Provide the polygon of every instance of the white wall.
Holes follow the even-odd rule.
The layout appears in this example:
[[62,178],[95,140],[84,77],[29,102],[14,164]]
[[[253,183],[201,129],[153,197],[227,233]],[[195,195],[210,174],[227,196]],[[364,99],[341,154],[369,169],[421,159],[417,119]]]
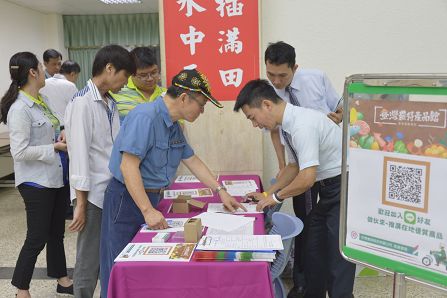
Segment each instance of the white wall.
[[[300,0],[261,0],[262,11],[261,16],[261,52],[263,53],[268,42],[283,40],[295,46],[297,53],[297,61],[300,66],[306,68],[318,68],[326,71],[338,91],[342,93],[344,80],[346,76],[356,73],[388,72],[447,72],[447,59],[444,58],[447,52],[447,42],[443,34],[447,25],[447,2],[443,0],[422,1],[418,0],[347,0],[341,1],[319,0],[306,1]],[[2,55],[0,62],[0,94],[4,92],[9,85],[8,61],[11,55],[17,51],[28,50],[37,54],[40,59],[44,50],[50,48],[60,49],[65,59],[68,55],[63,45],[62,19],[60,15],[47,15],[0,0],[0,51]],[[263,180],[265,184],[276,174],[276,160],[269,135],[264,133],[263,164]],[[205,113],[202,117],[214,117]],[[262,75],[264,75],[264,68],[262,63]]]
[[[261,0],[262,8],[261,21],[262,53],[269,42],[282,40],[293,45],[297,53],[297,63],[304,68],[319,68],[327,73],[338,92],[342,94],[345,77],[355,73],[426,73],[447,72],[447,40],[444,34],[447,27],[447,2],[443,0],[422,1],[418,0],[346,0],[342,1],[320,0],[305,1],[301,0]],[[264,135],[264,182],[268,182],[276,171],[276,160],[269,135]],[[263,77],[265,68],[261,68]]]
[[[8,69],[10,57],[15,53],[21,51],[29,51],[34,53],[42,62],[42,55],[45,50],[49,48],[54,48],[61,51],[64,59],[68,58],[68,54],[63,44],[63,37],[62,16],[53,14],[45,14],[4,1],[0,0],[0,37],[0,51],[1,55],[0,62],[0,92],[1,96],[6,92],[11,82]],[[6,131],[6,127],[0,124],[0,132]]]

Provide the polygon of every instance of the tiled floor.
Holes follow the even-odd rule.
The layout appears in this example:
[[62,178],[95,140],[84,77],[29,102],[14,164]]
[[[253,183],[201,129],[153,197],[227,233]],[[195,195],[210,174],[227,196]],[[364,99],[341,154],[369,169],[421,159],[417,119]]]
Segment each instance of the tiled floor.
[[[0,252],[0,297],[14,297],[16,290],[10,283],[12,272],[15,265],[16,259],[24,240],[26,231],[25,222],[25,214],[23,202],[20,196],[16,190],[11,188],[0,188]],[[362,277],[356,279],[355,284],[354,294],[356,298],[376,298],[392,297],[392,277]],[[36,266],[35,275],[31,284],[31,297],[44,298],[56,297],[55,291],[56,285],[56,281],[45,277],[45,252],[43,251],[39,257]],[[432,298],[443,297],[447,297],[447,293],[409,282],[407,284],[407,297],[427,297]],[[65,242],[67,265],[69,268],[73,268],[75,260],[75,254],[76,234],[67,231],[65,235]],[[286,279],[285,282],[289,288],[291,284],[290,279]],[[95,297],[99,297],[99,285],[95,293]]]

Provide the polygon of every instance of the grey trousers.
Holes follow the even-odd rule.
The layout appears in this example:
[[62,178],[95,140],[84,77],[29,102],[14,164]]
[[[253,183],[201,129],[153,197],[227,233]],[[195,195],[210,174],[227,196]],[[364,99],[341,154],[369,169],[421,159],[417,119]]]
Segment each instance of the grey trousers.
[[77,246],[76,261],[73,278],[74,286],[74,296],[77,298],[92,298],[96,287],[99,273],[100,258],[99,254],[101,223],[102,209],[88,202],[86,210],[86,224],[82,231],[78,233],[77,242]]

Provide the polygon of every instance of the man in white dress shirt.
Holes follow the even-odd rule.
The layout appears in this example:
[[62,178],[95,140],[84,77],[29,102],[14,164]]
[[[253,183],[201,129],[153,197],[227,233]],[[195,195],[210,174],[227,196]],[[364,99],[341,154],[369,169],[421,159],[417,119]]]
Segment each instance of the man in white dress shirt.
[[74,283],[74,293],[76,298],[92,298],[95,290],[99,273],[99,251],[102,210],[105,190],[111,176],[108,166],[113,144],[120,127],[119,117],[115,102],[108,91],[117,92],[125,85],[129,76],[135,73],[135,64],[129,52],[121,46],[115,45],[108,45],[99,50],[94,59],[92,71],[93,77],[87,83],[86,87],[79,91],[68,105],[66,109],[65,118],[66,139],[70,158],[70,185],[75,191],[72,195],[72,200],[76,199],[73,220],[69,227],[70,230],[78,232],[76,261],[73,279]]
[[75,84],[77,79],[80,72],[80,68],[79,64],[73,61],[67,60],[61,66],[60,72],[45,80],[45,85],[40,91],[40,93],[47,97],[49,106],[52,111],[56,114],[56,116],[60,121],[62,126],[64,124],[64,120],[65,110],[67,105],[78,91],[78,90]]
[[[296,58],[295,49],[290,45],[284,42],[281,41],[269,44],[265,52],[266,75],[276,92],[283,100],[296,106],[313,109],[321,112],[325,114],[337,124],[341,122],[342,118],[342,110],[339,104],[339,97],[325,73],[316,69],[302,69],[296,63]],[[301,234],[295,237],[295,242],[293,274],[294,287],[289,293],[288,298],[295,298],[302,297],[305,287],[303,262],[306,257],[304,254],[304,242],[303,238],[306,230],[306,216],[308,212],[305,207],[306,199],[309,206],[316,203],[310,201],[312,196],[309,191],[300,195],[295,197],[293,201],[293,208],[296,216],[305,223],[305,231]],[[271,138],[277,156],[279,172],[276,177],[279,177],[286,164],[284,145],[284,138],[280,132],[280,128],[271,130]]]
[[330,298],[346,298],[352,296],[355,269],[355,265],[345,260],[339,252],[339,234],[342,136],[341,128],[324,114],[314,110],[292,105],[282,100],[267,80],[253,80],[246,84],[239,94],[234,108],[236,112],[241,109],[254,126],[271,130],[280,125],[285,138],[289,161],[282,174],[272,186],[264,194],[256,193],[247,194],[259,200],[257,210],[260,211],[267,207],[279,204],[285,199],[301,194],[312,188],[311,194],[315,199],[319,194],[320,200],[313,207],[307,219],[307,234],[305,240],[306,259],[304,266],[304,273],[306,281],[305,297],[325,298],[327,290]]

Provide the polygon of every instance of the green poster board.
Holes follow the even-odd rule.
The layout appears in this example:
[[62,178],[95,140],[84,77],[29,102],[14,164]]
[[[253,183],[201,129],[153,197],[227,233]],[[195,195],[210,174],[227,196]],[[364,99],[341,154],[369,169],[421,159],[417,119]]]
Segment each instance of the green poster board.
[[340,247],[343,253],[349,260],[390,273],[402,273],[408,278],[443,289],[447,289],[447,192],[444,187],[447,175],[447,75],[380,75],[355,75],[347,78],[345,85],[344,100],[343,143],[343,159],[341,209]]

